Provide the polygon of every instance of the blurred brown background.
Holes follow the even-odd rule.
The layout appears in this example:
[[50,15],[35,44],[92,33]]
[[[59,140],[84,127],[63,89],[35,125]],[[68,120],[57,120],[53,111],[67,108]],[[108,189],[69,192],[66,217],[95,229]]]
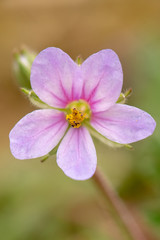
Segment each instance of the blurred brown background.
[[111,218],[110,213],[102,197],[93,185],[92,181],[78,182],[67,178],[57,166],[54,157],[43,164],[38,160],[21,161],[14,159],[10,152],[8,136],[9,132],[16,122],[27,113],[34,109],[20,91],[12,73],[12,54],[14,50],[25,44],[38,53],[43,49],[52,46],[61,48],[74,59],[80,54],[85,58],[102,49],[111,48],[118,54],[122,63],[124,74],[124,90],[132,86],[133,94],[127,103],[143,109],[151,114],[157,122],[157,127],[154,135],[143,141],[134,144],[134,151],[123,149],[113,150],[95,141],[98,157],[98,164],[108,176],[141,225],[149,239],[160,239],[160,151],[159,118],[160,60],[160,0],[154,0],[73,0],[29,0],[25,1],[15,0],[0,0],[0,103],[1,117],[0,174],[0,238],[4,240],[61,239],[76,239],[80,240],[97,239],[120,240],[126,239]]

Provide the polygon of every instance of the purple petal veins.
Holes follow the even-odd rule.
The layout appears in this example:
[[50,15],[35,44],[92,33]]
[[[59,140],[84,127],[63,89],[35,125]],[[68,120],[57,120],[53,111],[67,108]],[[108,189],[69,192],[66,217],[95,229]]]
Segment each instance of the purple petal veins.
[[118,143],[125,144],[127,144],[135,142],[143,139],[151,135],[153,132],[155,128],[156,124],[153,118],[147,113],[135,107],[130,106],[123,104],[114,104],[111,108],[106,111],[95,113],[94,113],[92,117],[91,124],[94,128],[104,136],[109,139]]
[[84,180],[90,178],[94,173],[96,169],[97,162],[96,151],[91,137],[87,129],[83,127],[79,127],[81,128],[75,129],[71,128],[63,139],[59,147],[57,154],[57,163],[59,167],[63,170],[65,174],[71,178],[78,180]]
[[67,105],[69,101],[79,99],[81,93],[82,85],[82,79],[80,75],[80,67],[65,53],[61,49],[51,47],[44,50],[36,57],[33,63],[31,71],[31,84],[34,91],[39,97],[39,98],[50,106],[63,108]]
[[116,102],[121,92],[123,80],[123,74],[121,64],[118,57],[115,52],[109,49],[105,50],[103,50],[97,53],[92,55],[87,59],[86,59],[82,65],[82,73],[84,80],[83,93],[85,100],[89,102],[93,112],[102,111],[106,110]]
[[65,119],[64,113],[61,113],[54,110],[48,109],[41,110],[37,110],[32,112],[28,114],[20,120],[10,132],[10,145],[11,151],[14,156],[19,159],[26,159],[39,157],[43,156],[49,152],[58,144],[60,140],[63,136],[67,128],[67,123]]

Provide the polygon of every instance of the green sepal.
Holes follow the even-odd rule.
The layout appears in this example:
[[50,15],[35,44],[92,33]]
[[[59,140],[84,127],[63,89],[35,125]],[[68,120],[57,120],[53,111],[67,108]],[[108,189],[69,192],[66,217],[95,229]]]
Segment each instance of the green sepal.
[[57,151],[60,144],[64,137],[68,131],[70,127],[69,125],[64,135],[56,146],[47,154],[43,157],[42,156],[41,162],[44,162],[45,161],[50,157],[57,154]]
[[83,60],[81,56],[79,55],[76,59],[75,63],[76,62],[79,66],[80,65],[83,63]]
[[41,161],[42,163],[46,161],[47,159],[53,155],[56,155],[58,148],[60,143],[58,143],[55,148],[52,149],[48,154],[43,157],[42,157]]
[[56,108],[52,107],[45,103],[41,100],[39,98],[35,93],[33,90],[30,90],[25,88],[21,88],[21,91],[26,95],[27,95],[28,98],[32,104],[39,108],[48,109],[52,109],[64,112],[68,112],[67,111],[66,107],[65,109],[61,108]]
[[42,156],[42,159],[40,160],[42,163],[46,161],[50,156],[48,153],[47,156],[46,154],[43,158]]
[[132,89],[131,88],[127,90],[123,93],[121,93],[116,103],[121,103],[122,104],[126,103],[127,99],[131,94],[132,93]]
[[52,149],[49,153],[49,156],[55,155],[56,154],[61,141],[56,145],[56,147]]
[[51,107],[39,99],[39,98],[35,93],[33,90],[30,90],[25,88],[21,88],[21,91],[26,94],[28,98],[32,104],[39,108],[53,108]]
[[109,146],[114,148],[114,147],[116,148],[125,147],[129,149],[133,149],[133,148],[131,145],[127,144],[123,144],[117,143],[108,139],[101,134],[97,131],[96,131],[86,120],[85,125],[89,131],[91,135],[103,143]]

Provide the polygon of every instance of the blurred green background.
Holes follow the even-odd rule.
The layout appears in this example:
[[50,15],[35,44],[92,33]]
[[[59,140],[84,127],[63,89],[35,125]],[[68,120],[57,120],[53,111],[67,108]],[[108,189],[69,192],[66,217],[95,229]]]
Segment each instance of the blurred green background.
[[62,48],[66,52],[74,59],[80,54],[85,58],[102,49],[111,48],[118,54],[123,66],[124,76],[124,90],[132,87],[133,93],[127,104],[136,106],[150,113],[155,119],[158,124],[153,136],[140,142],[133,144],[134,150],[120,149],[115,150],[95,141],[98,157],[98,164],[111,181],[127,205],[142,228],[147,238],[151,240],[160,239],[160,142],[159,125],[160,115],[159,111],[160,93],[160,0],[154,0],[63,0],[29,0],[25,1],[15,0],[0,0],[0,103],[1,115],[0,120],[1,124],[0,165],[0,239],[7,240],[93,240],[97,239],[120,240],[125,239],[120,228],[116,225],[102,196],[96,188],[91,180],[82,182],[74,181],[66,177],[56,164],[56,159],[52,158],[43,163],[38,160],[18,161],[10,154],[8,135],[15,123],[27,113],[35,109],[22,94],[18,88],[11,69],[13,50],[24,44],[37,52],[50,46]]

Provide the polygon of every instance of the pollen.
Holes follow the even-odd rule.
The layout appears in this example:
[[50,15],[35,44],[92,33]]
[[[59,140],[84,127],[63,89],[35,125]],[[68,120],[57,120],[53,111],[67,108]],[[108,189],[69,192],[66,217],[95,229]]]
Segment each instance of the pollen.
[[69,124],[74,128],[78,128],[82,125],[81,124],[87,117],[86,113],[83,113],[76,109],[76,108],[72,108],[74,109],[71,109],[71,114],[66,115],[66,120],[68,120]]

